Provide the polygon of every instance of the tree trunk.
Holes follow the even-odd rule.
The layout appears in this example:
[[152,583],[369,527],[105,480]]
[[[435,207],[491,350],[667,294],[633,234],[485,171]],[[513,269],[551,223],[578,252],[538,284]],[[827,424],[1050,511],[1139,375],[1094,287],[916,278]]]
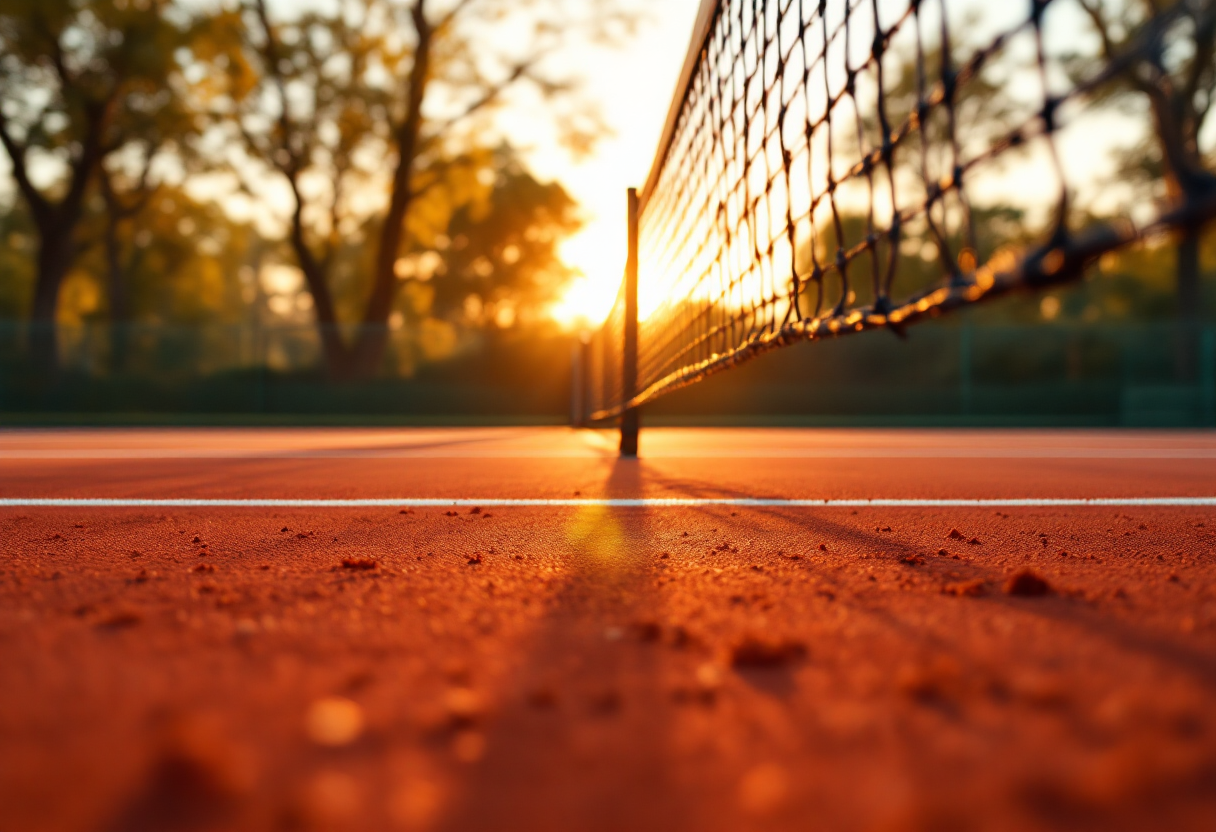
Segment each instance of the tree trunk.
[[297,180],[289,175],[289,181],[295,200],[290,240],[298,265],[304,276],[306,285],[313,299],[314,312],[328,378],[337,381],[343,380],[350,374],[351,354],[343,341],[337,319],[336,307],[328,283],[328,258],[319,259],[309,246],[305,235],[303,215],[304,203],[300,193]]
[[58,349],[56,331],[56,314],[60,288],[73,260],[70,225],[66,224],[55,230],[41,229],[36,281],[29,340],[32,365],[36,370],[49,376],[58,372]]
[[323,274],[315,273],[313,269],[304,269],[307,284],[313,299],[319,337],[324,357],[327,375],[332,380],[339,381],[346,380],[351,374],[351,358],[350,351],[343,340],[334,305]]
[[1195,321],[1201,317],[1200,245],[1200,233],[1198,228],[1189,228],[1184,231],[1177,248],[1177,295],[1180,317],[1184,320]]
[[322,321],[318,315],[317,324],[325,362],[327,376],[334,381],[346,381],[351,375],[351,365],[350,352],[342,338],[342,334],[336,320]]
[[412,67],[407,84],[405,117],[396,132],[397,162],[393,178],[390,203],[380,235],[373,275],[373,284],[359,333],[351,355],[353,372],[364,377],[373,375],[380,369],[388,342],[388,323],[398,286],[395,269],[405,234],[405,223],[413,201],[413,177],[423,119],[422,108],[431,74],[431,54],[434,31],[425,17],[424,3],[419,2],[413,8],[413,20],[418,39]]
[[111,350],[110,363],[112,372],[121,372],[126,369],[128,352],[130,319],[129,296],[126,271],[123,266],[118,224],[119,220],[112,207],[107,219],[106,238],[105,242],[107,266]]
[[313,300],[317,328],[325,363],[326,374],[331,380],[340,381],[347,379],[351,373],[351,354],[342,337],[335,306],[327,281],[326,270],[312,255],[305,244],[302,234],[293,234],[293,242],[305,281]]
[[1186,228],[1177,244],[1177,261],[1176,286],[1181,330],[1178,348],[1178,368],[1180,381],[1194,381],[1199,365],[1199,325],[1202,314],[1201,304],[1200,255],[1200,232],[1198,228]]
[[105,155],[103,136],[116,100],[112,95],[103,101],[84,106],[88,133],[82,138],[79,158],[72,164],[65,194],[59,203],[51,203],[36,189],[29,177],[26,155],[28,147],[15,143],[5,128],[4,118],[0,116],[0,140],[8,154],[18,190],[24,197],[38,229],[39,247],[35,293],[32,311],[29,347],[34,368],[50,377],[59,370],[55,318],[61,285],[72,265],[75,255],[74,232],[81,219],[87,190]]

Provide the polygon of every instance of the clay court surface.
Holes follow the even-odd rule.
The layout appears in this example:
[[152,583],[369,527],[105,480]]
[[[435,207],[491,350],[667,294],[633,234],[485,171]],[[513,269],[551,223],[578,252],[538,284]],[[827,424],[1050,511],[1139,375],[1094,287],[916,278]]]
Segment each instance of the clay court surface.
[[[653,430],[643,433],[642,460],[617,460],[613,434],[552,429],[0,431],[0,832],[159,830],[851,830],[1216,829],[1216,433],[752,430]],[[240,501],[274,499],[348,502],[273,507]],[[678,507],[661,499],[735,500]],[[1091,497],[1113,501],[1084,506],[1053,503]]]

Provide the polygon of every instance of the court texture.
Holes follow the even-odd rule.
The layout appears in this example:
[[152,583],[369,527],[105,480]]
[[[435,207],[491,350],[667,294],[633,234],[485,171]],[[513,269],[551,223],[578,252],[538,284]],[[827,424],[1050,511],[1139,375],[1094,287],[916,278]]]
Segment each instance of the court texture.
[[483,429],[4,430],[0,447],[0,829],[27,832],[114,830],[838,830],[1215,829],[1216,807],[1216,436],[1209,432],[647,429],[638,459],[620,459],[613,431]]

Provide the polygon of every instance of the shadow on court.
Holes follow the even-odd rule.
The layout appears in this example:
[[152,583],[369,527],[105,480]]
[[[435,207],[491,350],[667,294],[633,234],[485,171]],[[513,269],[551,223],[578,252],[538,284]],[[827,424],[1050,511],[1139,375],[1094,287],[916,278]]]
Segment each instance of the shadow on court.
[[[453,810],[440,828],[452,832],[489,829],[533,832],[579,830],[667,830],[683,828],[681,807],[672,803],[665,761],[666,709],[659,671],[658,646],[650,630],[659,603],[652,574],[652,519],[647,509],[614,510],[588,506],[552,533],[573,551],[564,584],[552,600],[549,614],[515,673],[501,713],[488,734],[486,757],[458,789]],[[609,490],[638,494],[641,473],[638,461],[616,461],[609,478]]]

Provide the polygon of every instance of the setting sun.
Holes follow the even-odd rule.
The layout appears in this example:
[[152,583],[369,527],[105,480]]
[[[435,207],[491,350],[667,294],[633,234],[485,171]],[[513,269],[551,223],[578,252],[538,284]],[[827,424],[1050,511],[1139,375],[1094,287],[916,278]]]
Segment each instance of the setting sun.
[[611,222],[592,222],[579,234],[566,241],[561,250],[563,259],[576,267],[580,274],[570,285],[564,295],[551,309],[552,317],[567,330],[594,327],[601,323],[611,309],[621,282],[625,257],[625,241]]
[[[626,190],[643,185],[655,155],[656,143],[669,109],[671,89],[678,77],[684,55],[684,48],[672,49],[671,44],[687,41],[698,4],[686,2],[647,3],[644,23],[624,44],[595,51],[595,63],[600,69],[581,78],[589,97],[595,100],[609,133],[597,143],[592,153],[577,159],[555,149],[549,137],[539,131],[537,120],[516,119],[509,122],[518,142],[532,149],[526,154],[529,166],[540,179],[558,181],[579,203],[585,224],[582,229],[561,244],[561,259],[581,274],[551,309],[551,316],[566,329],[597,326],[607,316],[619,290],[626,258]],[[586,62],[586,54],[578,55],[579,61]],[[560,60],[573,61],[568,54]]]

